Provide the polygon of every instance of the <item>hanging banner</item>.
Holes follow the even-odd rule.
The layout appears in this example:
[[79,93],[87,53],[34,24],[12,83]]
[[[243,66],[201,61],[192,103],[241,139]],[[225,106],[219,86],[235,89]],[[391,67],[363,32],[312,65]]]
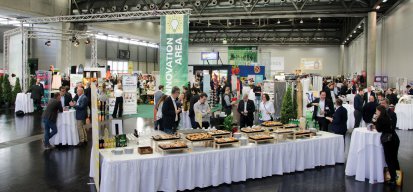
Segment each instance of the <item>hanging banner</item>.
[[161,16],[161,33],[160,40],[161,38],[160,49],[160,83],[165,86],[165,93],[170,94],[173,86],[181,87],[187,84],[188,80],[188,39],[189,19],[189,15],[167,15],[165,16]]
[[258,62],[258,47],[256,46],[229,46],[228,49],[228,63],[231,65],[251,65]]

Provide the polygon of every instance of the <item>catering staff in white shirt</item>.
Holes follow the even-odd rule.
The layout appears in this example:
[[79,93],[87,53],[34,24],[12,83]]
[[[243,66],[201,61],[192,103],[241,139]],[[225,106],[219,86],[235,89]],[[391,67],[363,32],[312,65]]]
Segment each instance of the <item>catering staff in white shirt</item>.
[[262,95],[262,101],[261,101],[259,106],[260,116],[260,123],[268,121],[272,121],[273,120],[272,116],[275,112],[274,106],[273,102],[269,101],[270,100],[269,95],[265,93],[265,94]]
[[[123,93],[122,86],[119,82],[119,84],[117,84],[117,89],[115,89],[114,93],[114,97],[116,98],[114,110],[112,116],[114,118],[118,118],[122,117],[123,109]],[[117,115],[119,116],[116,116]]]

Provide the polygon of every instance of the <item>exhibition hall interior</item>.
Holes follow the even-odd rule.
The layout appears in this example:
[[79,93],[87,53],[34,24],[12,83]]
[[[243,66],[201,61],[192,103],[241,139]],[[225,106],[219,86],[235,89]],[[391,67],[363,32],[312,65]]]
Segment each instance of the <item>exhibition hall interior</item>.
[[177,191],[212,192],[293,192],[303,191],[332,192],[354,192],[363,191],[386,192],[413,191],[413,147],[413,41],[413,0],[18,0],[0,0],[0,191],[11,192],[39,191],[88,192],[173,192]]

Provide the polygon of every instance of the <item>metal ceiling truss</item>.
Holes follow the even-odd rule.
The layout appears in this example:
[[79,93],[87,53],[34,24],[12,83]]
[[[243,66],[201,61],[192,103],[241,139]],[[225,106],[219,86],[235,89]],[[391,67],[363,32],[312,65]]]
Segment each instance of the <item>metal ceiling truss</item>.
[[137,20],[147,18],[156,18],[163,15],[180,14],[190,14],[192,10],[188,9],[179,9],[175,10],[161,10],[145,11],[123,12],[92,14],[73,15],[63,16],[43,17],[39,17],[20,19],[21,22],[29,24],[51,23],[62,22],[104,22],[108,21],[127,20]]
[[220,30],[219,33],[209,33],[206,31],[190,31],[189,38],[190,44],[222,44],[222,40],[226,40],[228,44],[295,44],[299,43],[304,44],[324,44],[326,45],[339,44],[341,40],[341,34],[334,30],[323,30],[325,29],[314,30],[290,29],[288,30],[259,30],[255,31],[241,30]]

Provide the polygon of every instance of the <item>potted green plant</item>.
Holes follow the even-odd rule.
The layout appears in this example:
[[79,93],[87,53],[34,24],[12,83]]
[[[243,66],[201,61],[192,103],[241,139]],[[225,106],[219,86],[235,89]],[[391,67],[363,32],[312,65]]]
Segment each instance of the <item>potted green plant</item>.
[[15,103],[16,98],[17,94],[22,92],[22,91],[19,78],[17,76],[15,86],[13,89],[12,98],[12,103]]
[[292,93],[292,87],[290,86],[288,86],[287,90],[283,98],[281,109],[281,122],[284,124],[288,124],[290,119],[294,119],[295,118],[297,113],[296,113],[293,102]]
[[3,99],[6,106],[7,107],[9,107],[12,101],[12,88],[10,82],[8,78],[8,75],[6,74],[3,79],[3,85],[2,83],[3,93]]
[[2,88],[3,82],[3,76],[0,76],[0,107],[2,105],[4,101],[3,98],[3,86]]
[[[225,130],[232,132],[234,132],[233,123],[232,124],[233,120],[233,116],[231,115],[229,115],[224,118],[223,126]],[[236,129],[235,132],[237,131]]]

